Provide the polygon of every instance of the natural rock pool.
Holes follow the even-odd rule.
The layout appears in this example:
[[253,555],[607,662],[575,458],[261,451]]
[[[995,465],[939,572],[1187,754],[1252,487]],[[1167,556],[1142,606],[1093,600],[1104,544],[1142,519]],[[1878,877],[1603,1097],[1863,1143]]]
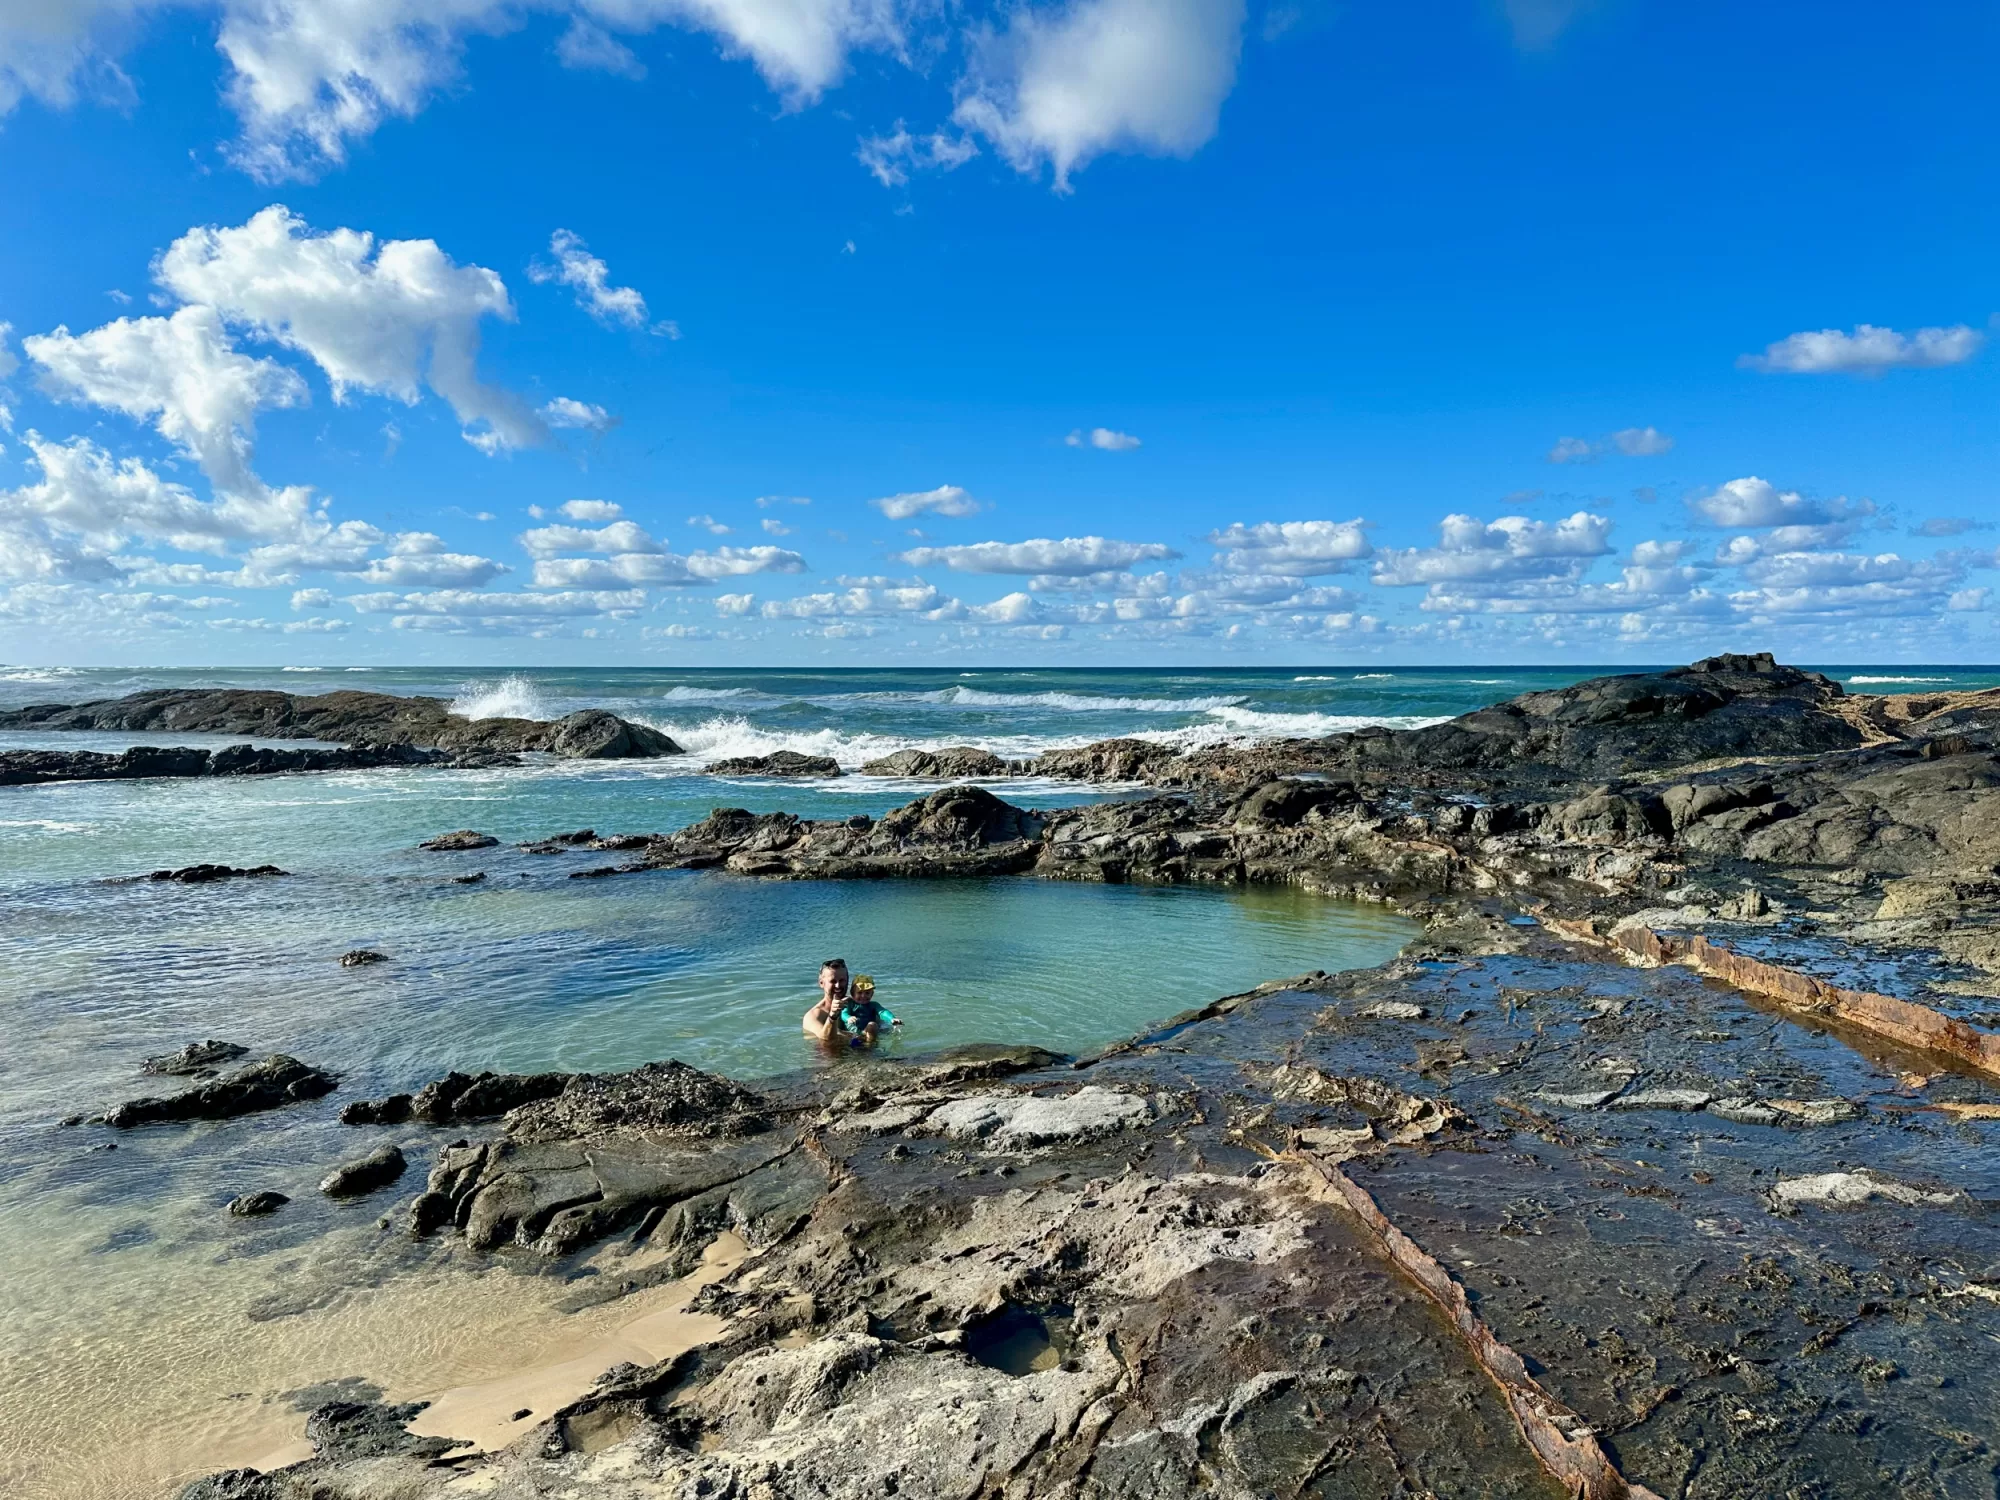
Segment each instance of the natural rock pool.
[[[699,871],[571,881],[604,854],[525,854],[515,843],[571,828],[666,830],[703,816],[718,799],[821,815],[884,811],[912,794],[893,782],[810,788],[661,775],[644,767],[574,763],[523,771],[374,773],[194,783],[88,783],[12,790],[0,834],[0,1025],[0,1252],[8,1266],[8,1317],[0,1328],[0,1492],[57,1496],[149,1496],[230,1456],[252,1463],[285,1446],[325,1382],[364,1373],[407,1397],[510,1367],[555,1337],[584,1338],[608,1313],[553,1314],[568,1288],[378,1228],[384,1199],[334,1203],[313,1190],[327,1169],[360,1149],[334,1116],[345,1101],[409,1089],[447,1070],[612,1070],[668,1056],[744,1078],[828,1065],[798,1029],[822,957],[844,955],[908,1024],[892,1048],[909,1053],[987,1039],[1082,1052],[1264,980],[1383,962],[1417,930],[1401,916],[1291,891],[1077,885],[1022,878],[948,882],[769,882]],[[139,1075],[139,1060],[209,1036],[294,1055],[342,1076],[333,1096],[231,1121],[121,1131],[56,1122],[181,1083]],[[282,866],[287,876],[190,886],[118,879],[195,860]],[[419,838],[468,825],[499,835],[499,847],[453,855],[417,851]],[[227,1200],[262,1189],[293,1200],[270,1219],[231,1219]],[[1049,787],[1009,795],[1049,805],[1103,795]],[[413,1191],[434,1133],[412,1129]],[[343,969],[338,956],[364,946],[389,962]]]

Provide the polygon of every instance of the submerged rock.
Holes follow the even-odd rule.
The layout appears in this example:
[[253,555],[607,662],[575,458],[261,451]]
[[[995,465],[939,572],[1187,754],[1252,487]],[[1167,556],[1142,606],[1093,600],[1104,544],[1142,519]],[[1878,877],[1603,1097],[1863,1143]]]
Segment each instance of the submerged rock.
[[232,879],[256,879],[285,876],[288,872],[269,864],[246,868],[207,863],[172,869],[154,870],[144,877],[147,881],[159,883],[203,884]]
[[365,1195],[399,1178],[406,1169],[407,1163],[402,1151],[392,1143],[385,1143],[367,1155],[342,1164],[324,1177],[319,1184],[319,1191],[329,1197],[341,1198]]
[[341,955],[338,962],[341,967],[348,968],[365,967],[388,962],[388,956],[378,951],[369,949],[354,949]]
[[1878,1198],[1904,1205],[1949,1205],[1961,1200],[1958,1193],[1926,1190],[1876,1174],[1851,1171],[1833,1171],[1783,1180],[1772,1189],[1772,1202],[1779,1207],[1792,1207],[1805,1204],[1856,1205]]
[[457,852],[478,850],[496,847],[500,841],[497,837],[468,829],[439,835],[423,841],[417,846],[421,849],[436,852]]
[[787,750],[781,750],[768,755],[729,758],[709,764],[704,769],[706,774],[724,776],[812,777],[839,777],[842,773],[837,762],[829,757],[807,755]]
[[503,1122],[509,1135],[519,1141],[577,1138],[617,1130],[708,1136],[753,1133],[764,1128],[763,1102],[757,1094],[721,1076],[707,1073],[673,1059],[615,1075],[581,1074],[567,1077],[561,1090],[514,1109]]
[[190,1090],[163,1098],[141,1098],[123,1102],[105,1114],[105,1123],[120,1129],[151,1123],[224,1118],[271,1109],[323,1096],[338,1086],[335,1076],[282,1054],[274,1054],[261,1061]]
[[249,1048],[227,1041],[210,1039],[205,1041],[191,1042],[171,1053],[145,1059],[141,1066],[142,1073],[167,1076],[208,1076],[222,1064],[234,1061],[248,1055]]
[[245,1218],[267,1216],[291,1201],[287,1195],[275,1191],[265,1190],[241,1195],[231,1200],[227,1207],[232,1216]]

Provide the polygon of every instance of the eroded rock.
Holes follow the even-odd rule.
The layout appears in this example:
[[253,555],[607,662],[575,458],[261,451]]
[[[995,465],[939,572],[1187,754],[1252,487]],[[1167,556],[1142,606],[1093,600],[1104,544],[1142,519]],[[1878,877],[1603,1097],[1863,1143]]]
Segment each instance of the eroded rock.
[[181,1093],[161,1098],[141,1098],[123,1102],[106,1113],[105,1122],[119,1129],[145,1124],[202,1119],[221,1119],[280,1107],[324,1096],[338,1085],[335,1076],[282,1054],[274,1054],[261,1061]]

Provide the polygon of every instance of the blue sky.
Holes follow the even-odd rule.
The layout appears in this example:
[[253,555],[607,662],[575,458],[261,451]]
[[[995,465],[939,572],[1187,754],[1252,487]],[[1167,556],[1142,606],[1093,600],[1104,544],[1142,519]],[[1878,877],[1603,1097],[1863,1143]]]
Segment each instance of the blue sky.
[[1798,660],[1994,661],[1999,598],[2000,194],[1991,7],[1464,0],[1400,6],[1233,0],[344,0],[45,0],[27,20],[0,14],[0,409],[0,659],[37,663],[435,662],[492,663],[1663,661],[1724,649],[1773,649]]

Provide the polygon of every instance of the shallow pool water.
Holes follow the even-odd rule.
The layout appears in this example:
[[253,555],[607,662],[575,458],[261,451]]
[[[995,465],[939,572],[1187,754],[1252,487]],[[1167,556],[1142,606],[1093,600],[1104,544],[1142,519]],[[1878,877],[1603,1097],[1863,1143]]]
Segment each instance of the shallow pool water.
[[[1263,980],[1384,961],[1413,933],[1400,917],[1290,891],[1091,886],[1020,878],[954,882],[785,882],[701,872],[648,872],[590,881],[568,876],[629,856],[525,853],[517,844],[558,830],[672,830],[724,803],[823,815],[884,812],[925,787],[858,778],[807,786],[728,781],[652,767],[564,763],[493,772],[420,771],[9,789],[0,813],[0,1233],[8,1313],[0,1329],[0,1494],[150,1496],[220,1457],[252,1463],[302,1420],[284,1392],[350,1376],[378,1382],[399,1400],[493,1373],[549,1329],[560,1284],[471,1262],[447,1244],[419,1247],[376,1221],[415,1189],[437,1131],[398,1132],[415,1165],[397,1191],[335,1205],[313,1187],[329,1166],[384,1137],[335,1122],[344,1101],[414,1087],[448,1069],[609,1070],[668,1056],[747,1078],[828,1065],[866,1069],[872,1058],[829,1059],[799,1033],[821,958],[842,955],[907,1023],[887,1051],[911,1053],[985,1039],[1084,1051]],[[300,1057],[342,1075],[332,1097],[237,1121],[117,1131],[56,1121],[178,1083],[139,1075],[140,1059],[210,1035]],[[126,878],[195,861],[281,865],[286,876],[187,886]],[[418,851],[419,838],[467,825],[502,837],[500,847],[457,855]],[[273,1188],[294,1201],[266,1222],[229,1219],[228,1198]],[[1103,796],[1090,788],[1013,784],[1002,795],[1045,806]],[[390,962],[346,970],[338,955],[365,945]]]

